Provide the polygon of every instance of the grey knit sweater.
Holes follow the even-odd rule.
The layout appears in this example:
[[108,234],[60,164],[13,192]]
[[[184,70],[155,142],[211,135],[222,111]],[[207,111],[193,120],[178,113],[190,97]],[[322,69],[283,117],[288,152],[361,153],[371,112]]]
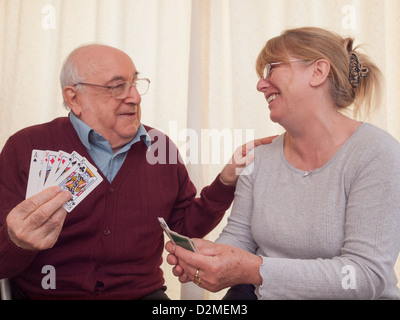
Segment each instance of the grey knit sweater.
[[324,166],[311,172],[304,172],[293,167],[285,158],[283,151],[284,135],[276,138],[272,144],[257,147],[255,151],[255,161],[239,179],[231,215],[217,242],[236,246],[263,257],[263,265],[259,268],[264,283],[256,288],[258,299],[387,299],[400,298],[394,267],[400,248],[400,143],[383,130],[364,122],[352,136]]

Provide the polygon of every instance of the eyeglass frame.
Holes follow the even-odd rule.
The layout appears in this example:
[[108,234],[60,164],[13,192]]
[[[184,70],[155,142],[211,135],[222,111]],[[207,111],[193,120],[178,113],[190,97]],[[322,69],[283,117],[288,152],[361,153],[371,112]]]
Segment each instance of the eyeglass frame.
[[141,94],[139,93],[140,96],[142,96],[146,94],[147,93],[151,82],[150,79],[146,78],[139,78],[134,81],[135,82],[125,81],[115,86],[109,86],[94,84],[81,82],[74,84],[74,86],[81,85],[85,85],[99,87],[104,88],[108,90],[111,90],[111,92],[114,98],[118,100],[123,100],[127,98],[115,98],[113,90],[116,88],[122,85],[124,85],[128,83],[130,84],[130,88],[133,87],[137,88],[136,87],[135,83],[138,81],[146,81],[148,85],[146,90],[145,93]]
[[296,62],[305,62],[308,60],[300,59],[294,59],[286,62],[275,62],[267,64],[266,65],[263,70],[263,72],[262,79],[266,80],[272,69],[272,66],[277,66],[283,64],[291,63]]

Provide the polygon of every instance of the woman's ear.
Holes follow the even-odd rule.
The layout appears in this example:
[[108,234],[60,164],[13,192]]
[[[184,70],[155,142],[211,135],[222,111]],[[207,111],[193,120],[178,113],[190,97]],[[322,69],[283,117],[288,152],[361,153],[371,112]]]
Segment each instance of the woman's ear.
[[64,87],[62,92],[64,100],[71,109],[72,112],[77,116],[81,115],[82,109],[82,103],[81,103],[78,90],[73,86],[67,86],[65,87]]
[[327,60],[323,59],[321,59],[316,61],[313,65],[314,67],[312,76],[310,80],[310,84],[312,87],[316,87],[321,85],[325,82],[328,77],[330,73],[330,64]]

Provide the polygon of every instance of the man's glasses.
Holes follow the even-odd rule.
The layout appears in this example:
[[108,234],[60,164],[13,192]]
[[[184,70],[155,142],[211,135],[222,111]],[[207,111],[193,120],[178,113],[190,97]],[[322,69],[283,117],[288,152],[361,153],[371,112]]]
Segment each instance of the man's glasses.
[[150,83],[150,80],[146,78],[141,78],[143,79],[138,79],[133,82],[126,81],[115,86],[107,86],[88,83],[79,83],[75,84],[75,86],[80,85],[85,85],[99,87],[104,88],[111,91],[112,94],[115,99],[119,100],[123,100],[127,98],[129,94],[131,87],[135,87],[138,92],[141,96],[146,94],[148,91]]
[[272,69],[277,66],[284,64],[296,62],[303,62],[307,60],[294,59],[296,60],[291,60],[288,62],[280,62],[270,63],[266,65],[263,71],[263,76],[262,76],[264,80],[266,80]]

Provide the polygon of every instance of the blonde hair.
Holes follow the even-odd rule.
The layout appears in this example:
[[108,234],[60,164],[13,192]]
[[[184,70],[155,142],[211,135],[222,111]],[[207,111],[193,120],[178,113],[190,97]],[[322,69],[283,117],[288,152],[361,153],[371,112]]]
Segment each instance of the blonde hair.
[[[331,95],[338,109],[343,110],[353,105],[353,117],[365,115],[369,117],[372,111],[382,103],[382,83],[383,77],[381,72],[377,66],[372,62],[368,56],[360,52],[358,47],[353,48],[354,42],[354,38],[344,38],[337,34],[323,29],[312,27],[306,27],[286,30],[280,36],[270,39],[260,53],[257,59],[256,66],[256,70],[259,77],[261,77],[264,69],[267,64],[273,62],[288,62],[290,55],[307,61],[314,62],[320,59],[326,59],[330,64],[330,69]],[[359,86],[353,87],[349,80],[350,68],[350,58],[352,54],[356,54],[360,65],[364,68],[368,68],[368,75],[360,77]]]

